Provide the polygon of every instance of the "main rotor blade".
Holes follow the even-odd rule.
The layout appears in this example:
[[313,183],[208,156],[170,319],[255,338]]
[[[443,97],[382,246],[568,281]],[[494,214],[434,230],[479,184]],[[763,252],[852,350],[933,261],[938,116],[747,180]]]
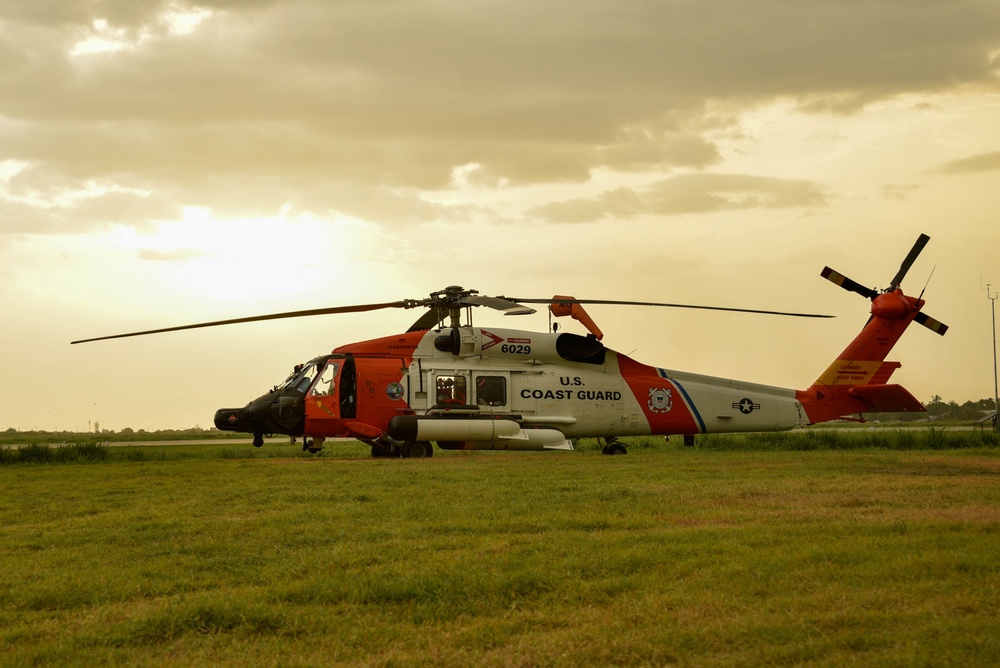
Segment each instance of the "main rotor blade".
[[825,267],[821,272],[821,276],[848,291],[854,292],[863,296],[869,299],[874,299],[879,293],[875,290],[862,285],[828,267]]
[[[570,300],[555,300],[556,302],[569,304],[573,303],[586,304],[613,305],[648,306],[734,312],[813,318],[830,318],[835,317],[830,315],[811,314],[751,309],[682,304],[674,303],[661,303],[634,301],[615,300],[577,299]],[[554,303],[554,299],[505,298],[511,301],[527,303],[548,304]]]
[[524,306],[502,297],[493,297],[475,295],[459,300],[459,303],[464,305],[485,306],[502,312],[506,315],[527,315],[535,313],[535,309]]
[[442,320],[441,315],[438,309],[430,308],[419,318],[413,323],[407,331],[409,332],[428,330],[433,328]]
[[309,316],[371,311],[388,308],[408,308],[412,306],[412,302],[398,301],[397,302],[379,303],[305,310],[255,316],[223,320],[121,334],[72,341],[71,344],[75,344],[160,333],[233,324]]
[[898,288],[909,269],[929,240],[929,236],[925,234],[920,235],[901,265],[899,270],[893,279],[888,290],[892,291]]

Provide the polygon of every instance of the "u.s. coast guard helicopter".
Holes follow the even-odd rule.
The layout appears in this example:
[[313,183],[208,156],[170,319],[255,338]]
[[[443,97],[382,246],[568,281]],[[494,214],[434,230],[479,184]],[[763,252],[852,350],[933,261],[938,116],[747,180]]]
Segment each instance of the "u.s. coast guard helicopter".
[[[373,457],[431,457],[434,443],[448,450],[573,450],[572,440],[583,437],[603,438],[605,454],[625,454],[620,437],[642,435],[682,435],[688,444],[700,433],[777,431],[866,413],[920,411],[925,408],[903,387],[887,382],[899,363],[884,360],[909,324],[915,321],[942,335],[948,327],[921,312],[924,300],[904,295],[900,283],[929,238],[921,234],[886,290],[870,289],[826,267],[820,275],[871,300],[871,316],[860,333],[807,390],[794,390],[649,366],[604,346],[602,333],[584,309],[584,304],[613,304],[694,308],[803,317],[830,316],[647,302],[577,299],[566,295],[546,299],[479,296],[478,291],[451,286],[422,299],[314,309],[195,324],[73,341],[77,343],[254,321],[399,308],[425,308],[425,312],[406,333],[345,345],[296,367],[285,381],[243,407],[217,410],[214,424],[221,430],[253,434],[253,445],[262,446],[265,433],[302,437],[305,447],[315,453],[327,438],[353,438],[370,445]],[[546,304],[555,317],[573,317],[590,332],[586,335],[475,327],[461,318],[482,305],[510,315],[534,313],[526,304]]]

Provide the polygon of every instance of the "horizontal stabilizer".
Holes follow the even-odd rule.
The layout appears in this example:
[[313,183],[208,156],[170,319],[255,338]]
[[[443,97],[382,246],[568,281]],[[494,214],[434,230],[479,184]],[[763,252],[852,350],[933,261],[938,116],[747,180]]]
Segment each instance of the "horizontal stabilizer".
[[893,372],[902,366],[899,362],[883,362],[881,366],[871,379],[867,384],[872,385],[883,385],[887,384]]
[[850,388],[849,393],[863,402],[867,407],[867,412],[921,412],[925,410],[922,404],[905,389],[899,385],[860,385]]

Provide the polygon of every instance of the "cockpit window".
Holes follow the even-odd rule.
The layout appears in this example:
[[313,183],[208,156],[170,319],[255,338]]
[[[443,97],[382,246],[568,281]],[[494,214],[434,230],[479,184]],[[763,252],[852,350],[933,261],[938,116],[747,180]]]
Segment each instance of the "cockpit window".
[[335,382],[340,366],[339,362],[329,360],[310,391],[311,396],[331,396],[335,394],[336,389]]
[[305,394],[312,382],[312,378],[308,376],[303,376],[292,386],[296,391]]
[[316,366],[313,362],[305,365],[296,365],[292,373],[277,389],[284,390],[293,390],[305,394],[311,384],[316,374]]

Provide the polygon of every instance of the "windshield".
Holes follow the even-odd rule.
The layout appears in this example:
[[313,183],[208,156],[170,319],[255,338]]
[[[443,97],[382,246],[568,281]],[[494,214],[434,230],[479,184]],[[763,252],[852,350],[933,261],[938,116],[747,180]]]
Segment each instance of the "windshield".
[[303,365],[296,365],[292,372],[284,382],[275,388],[277,390],[293,390],[305,394],[316,374],[316,363],[310,363]]

